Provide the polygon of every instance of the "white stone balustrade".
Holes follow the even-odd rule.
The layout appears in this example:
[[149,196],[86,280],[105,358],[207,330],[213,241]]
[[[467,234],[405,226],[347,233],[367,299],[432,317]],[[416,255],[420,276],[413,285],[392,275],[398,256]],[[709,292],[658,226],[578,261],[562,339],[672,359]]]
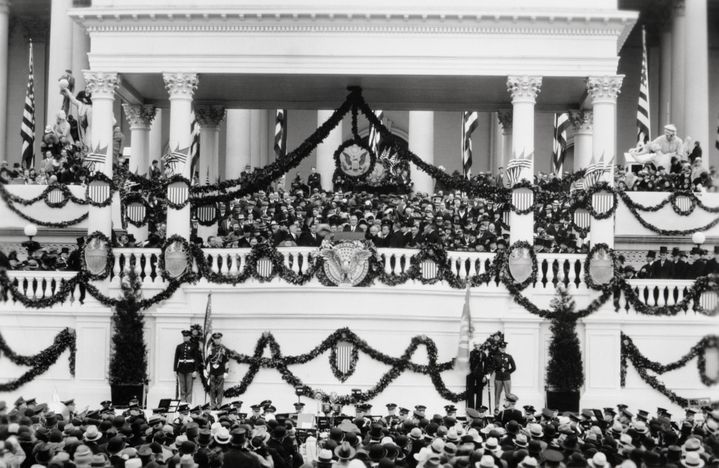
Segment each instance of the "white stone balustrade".
[[[629,281],[639,301],[650,306],[671,306],[681,302],[684,298],[691,288],[694,282],[693,280],[655,279],[631,279]],[[625,293],[621,292],[620,307],[626,308],[626,302]],[[688,305],[691,311],[692,301]]]
[[[63,282],[67,281],[77,275],[77,272],[71,271],[45,271],[41,270],[25,271],[9,270],[8,277],[15,285],[21,293],[31,299],[40,299],[53,296],[61,289]],[[64,303],[72,303],[80,299],[77,285]],[[0,294],[0,301],[5,302],[13,300],[9,292],[3,291]]]

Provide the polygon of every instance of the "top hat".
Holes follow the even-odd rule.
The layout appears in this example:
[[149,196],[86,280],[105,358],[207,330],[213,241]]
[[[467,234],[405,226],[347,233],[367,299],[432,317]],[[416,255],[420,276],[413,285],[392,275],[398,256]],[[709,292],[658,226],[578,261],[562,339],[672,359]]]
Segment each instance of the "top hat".
[[183,337],[187,336],[191,336],[192,334],[190,330],[182,330],[181,333]]
[[214,339],[218,339],[223,337],[223,334],[220,332],[215,332],[212,334],[212,338]]

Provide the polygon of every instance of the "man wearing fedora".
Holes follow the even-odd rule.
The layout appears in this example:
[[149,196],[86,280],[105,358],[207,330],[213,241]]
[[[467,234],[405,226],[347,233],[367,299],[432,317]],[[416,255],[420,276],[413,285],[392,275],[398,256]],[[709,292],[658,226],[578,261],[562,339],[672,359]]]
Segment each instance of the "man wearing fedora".
[[183,342],[176,347],[174,359],[174,370],[177,376],[178,392],[178,396],[180,400],[188,403],[192,403],[192,390],[194,378],[196,378],[198,369],[200,369],[202,361],[199,350],[196,344],[191,340],[192,334],[190,330],[182,330]]
[[224,388],[224,381],[227,375],[228,369],[228,354],[226,348],[222,345],[221,340],[224,335],[220,332],[216,332],[212,334],[212,345],[205,364],[209,381],[210,391],[210,408],[217,410],[222,404]]

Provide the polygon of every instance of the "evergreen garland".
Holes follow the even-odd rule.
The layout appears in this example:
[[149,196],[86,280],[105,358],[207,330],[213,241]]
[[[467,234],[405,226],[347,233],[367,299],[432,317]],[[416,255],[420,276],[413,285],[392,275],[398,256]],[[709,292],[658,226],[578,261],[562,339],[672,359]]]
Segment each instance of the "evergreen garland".
[[551,324],[552,337],[549,348],[549,358],[547,366],[546,383],[548,387],[562,391],[578,391],[584,383],[584,376],[579,339],[576,332],[576,322],[577,318],[574,312],[575,302],[564,286],[558,286],[556,295],[551,302],[551,306],[554,312]]
[[134,258],[132,259],[127,276],[122,281],[122,298],[116,303],[112,321],[114,328],[112,339],[112,350],[109,369],[109,379],[111,384],[147,384],[147,353],[144,338],[144,316],[141,312],[140,300],[141,296],[141,282],[134,270]]

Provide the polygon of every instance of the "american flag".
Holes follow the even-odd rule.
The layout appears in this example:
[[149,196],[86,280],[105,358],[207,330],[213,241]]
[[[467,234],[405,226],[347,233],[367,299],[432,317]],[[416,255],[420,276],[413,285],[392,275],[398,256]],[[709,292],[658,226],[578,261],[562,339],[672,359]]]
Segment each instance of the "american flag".
[[277,109],[276,112],[274,139],[274,150],[277,159],[283,158],[286,154],[287,124],[287,109]]
[[89,172],[95,172],[97,164],[105,164],[107,156],[108,144],[104,148],[96,148],[86,155],[83,161],[83,165],[88,168]]
[[459,370],[469,370],[469,365],[470,345],[473,339],[474,329],[472,322],[470,307],[470,298],[471,296],[469,284],[466,290],[464,305],[460,321],[460,332],[457,357],[455,362],[456,364],[455,368]]
[[565,113],[558,114],[554,113],[554,128],[553,151],[553,168],[554,172],[558,177],[562,177],[564,159],[566,154],[567,136],[567,129],[570,125],[569,114]]
[[[202,353],[203,363],[205,363],[206,359],[209,354],[209,349],[211,345],[212,323],[212,314],[211,297],[211,293],[208,293],[206,308],[203,327],[204,338],[204,342],[202,344]],[[209,379],[209,369],[205,366],[205,377]]]
[[471,136],[478,125],[478,113],[475,111],[463,111],[462,128],[462,161],[463,173],[466,179],[471,178],[472,162],[472,141]]
[[187,148],[180,149],[178,148],[165,154],[162,158],[164,164],[169,166],[173,173],[174,174],[179,174],[183,166],[187,161],[190,148],[186,147]]
[[21,159],[24,167],[29,168],[34,167],[34,151],[35,127],[34,72],[33,61],[33,48],[32,41],[29,42],[29,72],[25,99],[20,133],[22,141],[22,148]]
[[[368,144],[374,153],[379,157],[379,148],[381,137],[380,132],[374,126],[370,126],[370,129],[368,139]],[[383,122],[384,115],[383,110],[375,110],[375,115],[380,122]]]
[[610,170],[613,163],[614,157],[607,161],[605,161],[605,155],[603,154],[597,162],[593,155],[591,163],[586,168],[584,179],[584,188],[588,189],[594,186],[600,182],[603,175]]
[[197,119],[194,110],[191,113],[191,123],[190,127],[191,141],[189,153],[191,164],[191,177],[194,176],[197,166],[199,162],[200,152],[200,125]]
[[639,94],[637,112],[637,143],[646,144],[650,137],[650,109],[649,104],[648,67],[646,41],[646,32],[643,27],[642,32],[642,59]]
[[718,151],[719,149],[719,115],[717,118],[717,128],[715,144],[715,147]]
[[524,169],[532,169],[532,154],[526,156],[522,154],[518,157],[516,157],[508,162],[505,172],[505,184],[507,187],[511,187],[521,180],[522,173]]

